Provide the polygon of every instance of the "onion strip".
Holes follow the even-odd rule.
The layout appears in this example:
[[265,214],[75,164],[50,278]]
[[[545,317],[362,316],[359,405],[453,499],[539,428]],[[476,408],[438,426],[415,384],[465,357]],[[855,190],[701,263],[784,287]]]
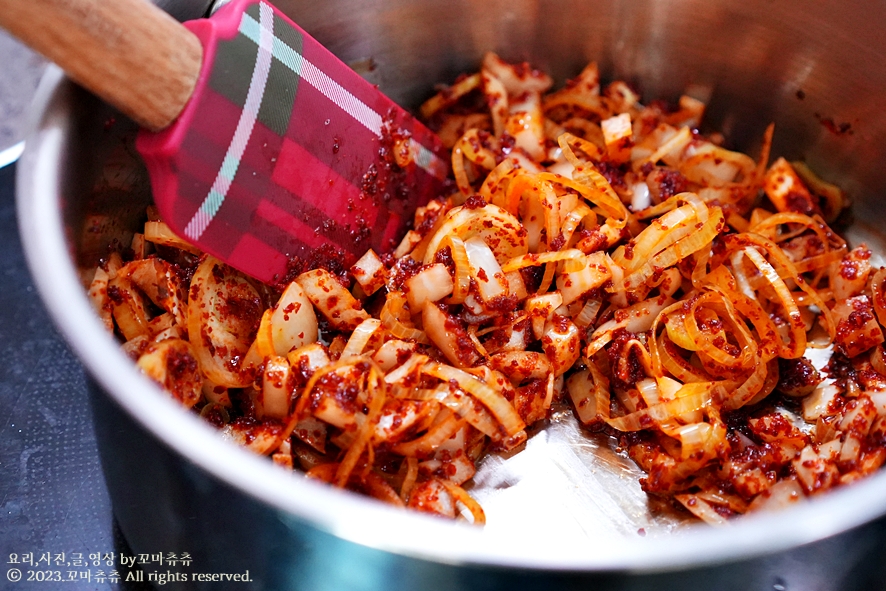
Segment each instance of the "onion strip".
[[525,428],[525,424],[514,408],[500,393],[470,374],[456,368],[438,363],[432,362],[425,365],[421,371],[425,374],[442,380],[446,382],[453,380],[458,383],[461,388],[476,398],[487,407],[501,424],[507,437],[512,437]]

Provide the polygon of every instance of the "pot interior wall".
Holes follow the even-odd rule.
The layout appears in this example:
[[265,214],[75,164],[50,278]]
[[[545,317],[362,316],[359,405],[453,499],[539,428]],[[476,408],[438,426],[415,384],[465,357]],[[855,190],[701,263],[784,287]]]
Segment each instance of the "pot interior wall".
[[605,79],[621,78],[636,84],[645,98],[676,98],[686,90],[711,97],[706,126],[724,131],[735,148],[754,150],[767,123],[776,121],[775,152],[790,158],[805,158],[823,174],[839,180],[856,195],[877,195],[886,187],[886,176],[877,166],[886,134],[886,119],[879,99],[886,84],[883,44],[877,25],[886,17],[886,6],[861,2],[837,3],[820,0],[804,2],[673,0],[494,0],[488,1],[456,0],[444,3],[397,0],[381,3],[347,0],[321,5],[301,0],[279,0],[276,5],[344,60],[353,64],[400,104],[415,106],[428,97],[434,84],[453,80],[458,74],[475,70],[484,51],[496,51],[507,60],[524,60],[552,74],[559,84],[576,75],[589,61],[596,60]]

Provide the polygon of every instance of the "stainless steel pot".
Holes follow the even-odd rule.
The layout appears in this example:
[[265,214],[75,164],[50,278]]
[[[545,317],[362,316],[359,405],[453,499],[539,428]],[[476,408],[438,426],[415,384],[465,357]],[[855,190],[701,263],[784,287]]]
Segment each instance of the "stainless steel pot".
[[[99,323],[85,295],[80,273],[112,243],[124,244],[149,197],[144,171],[129,149],[134,127],[53,71],[41,86],[18,180],[20,225],[31,269],[47,308],[94,380],[93,404],[99,445],[116,516],[134,552],[190,552],[193,573],[250,573],[249,589],[473,589],[556,588],[668,589],[866,589],[886,586],[886,472],[777,514],[748,516],[723,529],[667,525],[641,515],[645,536],[621,527],[563,527],[575,510],[543,487],[484,530],[401,511],[292,476],[227,443],[142,377]],[[886,90],[886,42],[878,30],[886,18],[886,5],[863,2],[727,0],[457,0],[447,3],[414,0],[311,2],[280,0],[277,5],[401,104],[416,106],[435,84],[476,68],[483,51],[494,50],[510,60],[527,59],[562,81],[594,58],[605,75],[635,81],[647,97],[675,97],[690,85],[711,95],[707,126],[724,130],[732,145],[753,152],[766,123],[777,122],[775,153],[806,160],[825,177],[840,183],[853,194],[856,223],[851,236],[886,254],[879,230],[886,217],[878,198],[886,188],[886,119],[881,98]],[[611,498],[622,496],[618,477],[606,479],[607,467],[591,459],[589,473],[602,474]],[[181,588],[229,587],[223,584],[187,582]],[[518,488],[519,483],[500,480],[496,486]],[[488,498],[504,498],[494,486]],[[581,480],[568,483],[581,491]]]

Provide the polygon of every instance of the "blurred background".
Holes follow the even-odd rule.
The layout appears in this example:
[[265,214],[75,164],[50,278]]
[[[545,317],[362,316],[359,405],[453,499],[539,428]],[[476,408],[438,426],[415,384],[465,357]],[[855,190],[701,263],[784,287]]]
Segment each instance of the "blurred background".
[[[6,150],[20,142],[24,136],[27,109],[45,67],[45,61],[39,56],[22,46],[1,29],[0,32],[0,154],[6,154],[7,161],[17,150],[6,152]],[[0,166],[8,164],[0,157]]]
[[[12,553],[88,553],[130,552],[113,519],[105,483],[99,463],[83,370],[53,326],[36,293],[25,263],[15,216],[15,160],[20,156],[26,131],[29,107],[47,63],[0,30],[0,285],[0,393],[0,566],[7,564]],[[67,591],[145,591],[148,583],[128,583],[123,580],[128,572],[120,571],[120,581],[98,576],[99,569],[77,569],[90,577],[63,583]],[[49,589],[52,583],[23,581],[16,584],[16,589]],[[4,575],[0,587],[7,584]]]

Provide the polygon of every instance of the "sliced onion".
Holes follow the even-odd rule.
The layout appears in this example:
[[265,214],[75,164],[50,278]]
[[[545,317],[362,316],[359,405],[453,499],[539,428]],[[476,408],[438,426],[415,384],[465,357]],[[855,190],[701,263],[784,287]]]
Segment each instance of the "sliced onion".
[[475,282],[480,295],[484,302],[490,302],[501,296],[506,296],[509,291],[507,279],[493,252],[482,238],[475,235],[464,242],[465,248],[471,271],[471,275]]
[[702,369],[695,367],[680,356],[676,350],[673,342],[666,338],[666,334],[662,333],[656,341],[652,349],[653,364],[659,363],[661,367],[683,383],[711,381],[713,378]]
[[544,117],[541,106],[541,97],[539,91],[528,91],[508,103],[509,114],[504,126],[504,132],[514,138],[516,147],[521,148],[530,156],[539,162],[544,159],[545,153]]
[[599,415],[596,404],[595,393],[596,386],[591,376],[590,370],[585,370],[572,374],[566,381],[566,386],[578,418],[583,424],[588,425],[592,423],[597,419]]
[[629,215],[627,210],[602,174],[592,167],[584,167],[575,171],[573,180],[550,173],[541,173],[537,175],[541,181],[546,181],[560,185],[567,189],[571,189],[598,207],[606,217],[606,223],[617,229],[624,227]]
[[715,510],[708,502],[701,498],[696,494],[677,494],[674,498],[680,502],[686,509],[710,525],[719,526],[725,526],[729,522]]
[[802,404],[802,410],[803,418],[808,422],[813,422],[823,416],[827,416],[833,412],[833,403],[841,391],[834,383],[828,380],[821,383],[814,389],[812,393],[803,399]]
[[566,87],[554,93],[545,96],[543,102],[545,110],[548,111],[561,107],[573,108],[581,111],[585,111],[593,114],[600,118],[609,116],[610,112],[608,108],[604,105],[604,98],[595,93],[582,92],[581,86],[574,88]]
[[630,114],[625,112],[618,115],[602,120],[600,124],[602,130],[608,158],[613,162],[622,163],[628,160],[631,155],[631,149],[633,145],[633,135]]
[[715,186],[733,182],[741,175],[745,178],[752,178],[756,168],[756,164],[748,155],[728,150],[709,142],[690,144],[685,153],[685,159],[679,164],[679,170],[692,182],[702,185],[711,185]]
[[109,297],[107,291],[110,279],[110,273],[100,266],[97,267],[88,291],[88,295],[103,324],[109,332],[113,332],[114,328],[114,323],[112,311],[112,305]]
[[443,443],[451,437],[466,424],[465,420],[447,410],[445,412],[449,413],[446,418],[440,421],[423,435],[409,442],[398,443],[392,446],[392,451],[401,455],[408,456],[419,456],[431,453]]
[[[561,134],[557,137],[557,141],[563,155],[571,167],[570,174],[565,176],[570,179],[575,169],[583,168],[593,162],[598,161],[602,158],[602,154],[598,146],[592,142],[567,132]],[[603,137],[602,130],[597,128],[595,133],[599,133],[601,144],[605,144]],[[576,149],[585,154],[587,159],[579,158],[576,153]]]
[[386,301],[379,315],[383,326],[390,334],[399,339],[412,340],[418,343],[426,344],[430,342],[425,332],[412,325],[410,312],[406,309],[407,299],[400,291],[390,291],[387,295]]
[[882,267],[873,274],[871,279],[872,301],[873,307],[879,322],[881,326],[886,326],[886,290],[884,290],[884,282],[886,282],[886,267]]
[[688,145],[692,138],[691,131],[688,127],[684,127],[672,134],[668,140],[663,143],[651,154],[644,158],[632,157],[632,164],[636,170],[646,163],[656,164],[660,160],[664,160],[670,164],[676,163],[678,154],[682,153],[683,149]]
[[420,234],[413,230],[408,230],[393,253],[394,258],[400,259],[412,252],[419,250],[422,242],[422,238]]
[[456,329],[458,320],[449,316],[436,305],[430,304],[424,307],[422,311],[422,324],[429,339],[446,357],[453,364],[460,367],[469,367],[477,360],[478,355],[474,347],[467,348]]
[[486,103],[490,106],[490,112],[492,117],[495,136],[500,138],[504,134],[505,122],[509,111],[508,104],[508,93],[502,81],[490,70],[485,68],[481,71],[483,91],[486,99]]
[[169,263],[151,256],[150,258],[132,261],[119,270],[119,274],[126,276],[154,303],[171,314],[175,319],[176,324],[183,327],[187,327],[187,290],[179,275]]
[[477,193],[487,202],[505,208],[506,190],[510,181],[519,171],[518,165],[515,159],[511,158],[505,158],[487,175]]
[[873,369],[883,376],[886,376],[886,352],[881,344],[880,346],[875,347],[870,356],[870,362]]
[[280,447],[281,442],[286,438],[282,436],[283,428],[279,422],[272,420],[261,422],[236,420],[222,427],[223,437],[259,455],[267,455]]
[[819,211],[817,203],[805,185],[789,163],[783,158],[779,158],[770,167],[764,179],[763,187],[769,199],[778,211],[799,211],[803,213],[810,213]]
[[296,369],[308,379],[319,369],[328,365],[331,362],[326,349],[321,343],[310,343],[290,352],[287,356],[290,366]]
[[528,291],[522,275],[517,270],[504,274],[509,288],[509,295],[516,297],[518,301],[524,300],[528,295]]
[[318,325],[313,306],[299,283],[294,281],[289,284],[272,310],[268,319],[269,325],[268,329],[274,353],[278,355],[286,355],[292,350],[312,342],[316,342],[318,338]]
[[413,455],[407,455],[404,464],[406,467],[406,475],[404,476],[400,491],[400,496],[404,501],[408,500],[410,493],[416,482],[418,474],[418,459]]
[[338,330],[352,330],[369,316],[360,303],[338,280],[333,274],[324,269],[317,269],[300,274],[296,280],[309,300],[329,321]]
[[[642,233],[638,239],[644,238],[643,248],[634,248],[632,261],[638,261],[627,268],[636,267],[625,279],[625,287],[630,290],[645,282],[659,270],[666,269],[681,260],[708,246],[718,234],[724,222],[723,212],[718,206],[710,212],[710,216],[700,227],[696,227],[699,222],[691,222],[694,218],[681,219],[676,227],[663,230],[664,226],[656,230],[659,234],[653,233],[647,241]],[[625,258],[620,248],[612,259],[618,263]],[[654,227],[650,226],[644,233]]]
[[470,513],[472,517],[472,523],[475,525],[482,525],[486,523],[486,519],[485,514],[481,506],[461,487],[448,480],[444,479],[441,481],[455,501],[463,505]]
[[434,262],[434,257],[445,237],[452,235],[465,241],[474,236],[482,238],[491,248],[499,265],[512,258],[526,253],[528,249],[526,233],[518,219],[500,207],[490,204],[477,208],[455,207],[446,213],[442,224],[429,241],[423,263],[430,264]]
[[817,451],[809,445],[803,448],[798,457],[791,462],[799,482],[807,494],[826,490],[836,483],[839,473],[835,464],[829,456],[832,449],[836,450],[834,456],[838,453],[841,446],[841,440],[837,439],[821,446]]
[[[441,385],[431,391],[433,398],[441,404],[461,417],[470,425],[480,432],[496,441],[500,441],[502,437],[499,424],[490,412],[482,405],[477,404],[476,399],[466,394],[460,389],[453,388],[449,385]],[[446,442],[439,447],[443,448]]]
[[709,405],[712,399],[712,384],[695,383],[684,386],[685,388],[692,387],[691,393],[679,397],[674,400],[666,401],[621,417],[607,419],[606,422],[612,427],[621,431],[637,431],[646,429],[652,424],[658,424],[686,413],[702,409]]
[[327,396],[319,399],[314,406],[312,412],[314,417],[326,423],[343,431],[340,435],[341,438],[337,441],[332,441],[341,447],[345,437],[347,438],[347,446],[353,441],[353,433],[366,418],[361,415],[357,414],[351,409],[347,408],[335,398]]
[[176,399],[180,401],[186,408],[191,408],[202,398],[203,380],[198,361],[191,345],[186,341],[179,339],[168,339],[161,342],[149,345],[145,351],[138,359],[137,364],[143,373],[158,383]]
[[366,382],[367,386],[367,410],[363,424],[359,426],[353,443],[348,448],[335,476],[334,485],[344,488],[366,447],[371,441],[386,398],[385,391],[386,386],[374,366],[370,366]]
[[785,311],[785,316],[789,323],[791,338],[789,343],[790,347],[789,358],[795,358],[801,356],[806,348],[806,339],[805,326],[796,303],[787,287],[776,271],[763,257],[757,250],[750,248],[744,248],[743,251],[745,255],[756,267],[773,288]]
[[143,296],[135,289],[130,280],[121,274],[119,274],[110,280],[107,290],[111,305],[111,309],[114,320],[126,340],[130,340],[139,337],[144,337],[148,338],[152,336],[152,332],[150,328],[148,314]]
[[710,424],[703,422],[697,422],[679,426],[675,429],[675,433],[681,444],[681,451],[682,459],[686,460],[695,456],[704,450],[713,432],[713,428]]
[[[631,250],[632,256],[628,257],[626,249],[619,249],[613,258],[617,263],[623,265],[627,271],[634,271],[641,267],[648,259],[692,232],[698,220],[698,211],[693,203],[686,204],[671,210],[660,217],[655,218],[650,225],[641,232],[631,243]],[[675,202],[681,197],[686,197],[690,194],[682,194],[674,198]],[[704,208],[705,216],[708,210]]]
[[209,403],[216,404],[229,409],[232,405],[228,388],[215,384],[208,379],[204,379],[203,382],[202,392],[204,397]]
[[515,65],[502,60],[498,55],[492,52],[487,52],[484,56],[482,64],[483,71],[489,72],[501,80],[509,95],[521,95],[528,92],[545,92],[553,85],[553,79],[545,73],[519,64]]
[[292,398],[290,388],[290,366],[285,357],[273,356],[265,361],[260,398],[256,400],[256,416],[260,419],[267,417],[277,419],[284,419],[288,417]]
[[394,488],[381,476],[372,471],[369,471],[364,474],[361,474],[360,489],[365,492],[371,497],[398,507],[406,507],[404,503]]
[[153,243],[176,248],[198,256],[202,254],[201,251],[172,232],[168,225],[163,222],[157,221],[149,221],[145,223],[144,232],[145,239]]
[[454,284],[446,266],[441,263],[436,263],[422,269],[405,282],[405,290],[411,310],[416,311],[420,310],[425,303],[439,301],[453,292]]
[[385,375],[384,380],[389,384],[403,383],[410,385],[418,382],[418,373],[421,369],[423,365],[429,361],[428,357],[419,353],[415,353],[395,369],[390,371]]
[[423,369],[423,373],[437,378],[447,382],[454,380],[464,390],[476,398],[489,409],[500,422],[505,433],[508,437],[512,437],[524,429],[525,425],[511,404],[500,394],[483,382],[461,370],[437,363],[427,363]]
[[256,334],[262,310],[261,299],[257,291],[245,277],[212,257],[206,257],[197,268],[192,279],[188,309],[188,327],[189,339],[205,375],[216,384],[234,388],[248,386],[252,381],[252,377],[241,372],[241,364]]
[[[757,360],[757,345],[742,321],[736,318],[736,313],[730,301],[717,292],[707,291],[692,300],[683,316],[685,335],[691,342],[691,346],[683,347],[697,352],[700,357],[718,367],[736,370],[748,369],[754,365]],[[700,324],[720,326],[716,332],[701,329]],[[735,352],[723,348],[729,345]],[[735,342],[729,343],[730,335]],[[677,335],[678,331],[674,330],[672,334]],[[669,335],[674,340],[670,330]]]
[[361,355],[372,337],[381,326],[381,321],[374,318],[368,318],[354,329],[347,343],[339,358],[341,359],[347,359]]
[[423,103],[419,110],[424,119],[428,119],[437,112],[455,103],[462,97],[480,86],[481,82],[481,75],[478,73],[464,77],[442,91],[438,93]]
[[544,354],[533,351],[505,351],[491,356],[489,360],[490,367],[507,375],[512,382],[519,383],[532,379],[542,379],[553,371],[552,365]]
[[649,330],[661,312],[675,303],[669,298],[659,296],[638,303],[619,311],[616,317],[598,327],[593,333],[585,355],[589,357],[611,340],[611,335],[617,330],[623,328],[629,332],[636,334]]
[[433,477],[428,480],[421,481],[413,487],[407,506],[416,510],[451,519],[455,519],[457,508],[455,500],[439,478]]
[[581,353],[581,347],[578,329],[572,321],[561,317],[550,322],[546,325],[541,340],[543,349],[552,367],[554,376],[563,375],[577,360]]
[[[459,202],[464,202],[464,198],[474,193],[471,176],[467,164],[488,170],[494,169],[496,165],[496,152],[486,146],[477,129],[471,129],[466,132],[456,143],[452,151],[452,167],[456,182],[462,196]],[[492,141],[493,145],[497,145],[497,141]]]
[[455,271],[455,275],[451,280],[453,285],[451,297],[446,300],[447,303],[459,304],[463,303],[469,292],[471,277],[471,269],[464,243],[461,239],[455,236],[450,235],[444,237],[440,243],[439,249],[449,248]]
[[577,249],[567,249],[569,250],[535,253],[530,253],[515,257],[506,262],[501,268],[506,273],[515,271],[523,268],[561,261],[571,260],[579,257],[584,258],[584,253]]
[[851,358],[855,357],[882,343],[884,339],[883,332],[874,315],[871,300],[867,295],[859,295],[836,303],[832,311],[837,327],[835,342],[836,347],[847,356]]
[[566,211],[561,226],[561,231],[564,245],[569,245],[573,240],[575,232],[583,221],[586,229],[592,229],[597,227],[597,216],[589,206],[585,203],[577,203]]
[[327,427],[325,423],[313,417],[304,417],[298,421],[292,433],[292,435],[313,448],[322,454],[326,454]]
[[393,442],[401,439],[406,435],[420,429],[430,417],[438,411],[439,407],[436,403],[425,401],[418,401],[388,398],[377,423],[373,441],[378,442]]
[[742,407],[754,400],[764,387],[769,371],[769,367],[767,363],[758,362],[754,370],[744,382],[738,388],[733,390],[726,399],[723,404],[723,408],[727,410],[734,410]]
[[[594,290],[602,286],[612,278],[611,268],[607,261],[607,255],[601,251],[587,255],[582,255],[570,260],[564,268],[564,271],[557,276],[556,285],[562,296],[563,305],[568,305],[577,300],[586,297]],[[578,270],[571,271],[567,268],[570,264],[579,266]]]
[[388,372],[402,364],[402,360],[411,356],[416,351],[416,344],[400,340],[394,339],[386,341],[373,355],[372,359],[383,371]]
[[384,264],[377,254],[371,248],[349,269],[352,275],[367,295],[370,295],[386,284],[388,272]]
[[805,496],[802,488],[794,477],[777,482],[773,485],[756,496],[748,507],[750,511],[761,511],[782,510],[792,504],[802,500]]
[[830,223],[836,220],[839,214],[848,204],[848,200],[843,190],[836,186],[823,180],[812,171],[805,162],[799,161],[792,161],[791,166],[801,179],[806,186],[814,193],[821,198],[820,205],[825,221]]
[[556,291],[533,296],[526,299],[524,303],[524,308],[531,321],[533,333],[537,339],[541,339],[546,324],[551,318],[555,310],[563,304],[563,298],[561,294]]

